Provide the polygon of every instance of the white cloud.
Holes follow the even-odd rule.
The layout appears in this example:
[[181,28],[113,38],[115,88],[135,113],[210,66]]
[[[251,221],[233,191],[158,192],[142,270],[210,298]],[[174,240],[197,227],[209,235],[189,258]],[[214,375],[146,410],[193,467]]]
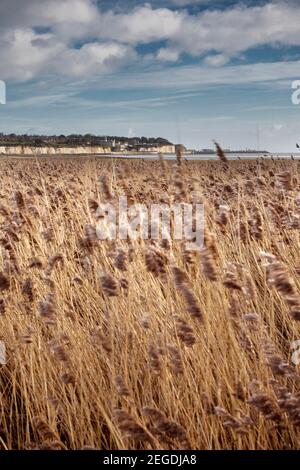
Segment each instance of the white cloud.
[[101,81],[101,89],[108,89],[151,89],[194,90],[198,90],[199,92],[207,86],[263,84],[277,93],[279,89],[284,89],[290,94],[292,80],[299,77],[300,61],[291,61],[289,62],[282,62],[264,63],[241,65],[234,65],[214,68],[201,65],[181,66],[173,67],[171,74],[169,69],[156,70],[149,72],[137,72],[134,74],[123,74],[121,82],[117,76],[104,77]]
[[59,75],[77,77],[93,76],[95,74],[101,74],[110,72],[123,65],[135,60],[136,55],[134,50],[130,46],[112,42],[107,42],[101,43],[97,42],[84,44],[81,48],[74,48],[70,47],[63,42],[59,42],[56,37],[50,34],[36,34],[32,29],[18,29],[11,32],[7,32],[2,38],[2,43],[3,47],[0,50],[0,75],[2,79],[17,79],[21,81],[28,80],[40,75]]
[[[196,15],[189,14],[187,10],[176,11],[166,8],[153,8],[149,5],[144,5],[122,13],[118,13],[112,10],[101,12],[94,0],[28,0],[21,2],[17,0],[0,0],[0,75],[2,79],[8,78],[22,80],[49,74],[66,75],[78,77],[106,73],[128,64],[135,60],[136,54],[134,50],[140,44],[157,43],[157,49],[149,55],[148,65],[155,60],[159,62],[176,62],[183,53],[202,58],[205,66],[223,68],[231,58],[257,46],[266,44],[279,45],[300,45],[300,8],[296,3],[272,2],[259,7],[237,7],[224,10],[205,11]],[[190,3],[201,3],[201,1],[173,0],[176,5],[181,6]],[[161,46],[160,41],[165,41],[165,45]]]
[[0,74],[3,79],[14,78],[21,80],[27,80],[39,74],[43,69],[46,64],[52,63],[55,58],[59,57],[65,45],[56,42],[52,42],[52,36],[35,34],[32,29],[16,29],[12,31],[6,31],[1,37],[0,60]]
[[88,24],[94,21],[100,13],[93,0],[28,0],[24,1],[16,0],[1,0],[0,7],[0,26],[4,26],[9,28],[20,27],[47,26],[53,26],[66,23],[79,24]]
[[159,61],[168,62],[177,62],[180,54],[179,53],[177,50],[173,50],[170,48],[162,48],[158,50],[156,57]]
[[216,55],[211,55],[207,56],[204,60],[204,64],[210,66],[215,67],[219,67],[223,66],[229,62],[229,58],[226,56],[222,54],[214,54]]
[[209,4],[209,1],[207,0],[169,0],[171,1],[169,2],[178,7],[184,7],[192,5],[198,5],[205,4],[205,5]]
[[256,46],[266,44],[300,45],[300,7],[293,4],[282,3],[278,4],[269,3],[259,7],[251,7],[239,6],[225,10],[205,11],[197,15],[189,15],[185,10],[173,11],[166,8],[153,9],[150,5],[136,8],[127,13],[117,14],[112,11],[102,14],[99,19],[99,25],[98,36],[103,39],[109,39],[132,44],[144,43],[155,41],[168,40],[169,44],[173,51],[184,52],[197,56],[212,51],[231,56]]
[[56,64],[57,72],[61,72],[65,75],[69,75],[75,77],[85,77],[110,72],[119,67],[135,59],[135,51],[128,46],[115,43],[105,43],[101,44],[97,43],[92,43],[86,44],[80,49],[67,49],[60,59],[59,63]]
[[274,4],[270,3],[263,6],[250,8],[242,7],[238,7],[223,11],[207,11],[196,16],[188,16],[184,19],[182,29],[178,32],[170,39],[170,43],[173,47],[177,47],[179,51],[189,53],[196,56],[212,50],[226,55],[231,56],[257,46],[267,44],[271,44],[300,45],[300,32],[299,28],[300,20],[300,10],[299,6],[284,4]]
[[180,31],[186,14],[181,12],[174,11],[164,8],[152,9],[150,5],[136,8],[128,13],[120,14],[116,14],[112,11],[101,15],[98,33],[100,37],[119,40],[119,41],[133,44],[138,43],[144,43],[172,38]]

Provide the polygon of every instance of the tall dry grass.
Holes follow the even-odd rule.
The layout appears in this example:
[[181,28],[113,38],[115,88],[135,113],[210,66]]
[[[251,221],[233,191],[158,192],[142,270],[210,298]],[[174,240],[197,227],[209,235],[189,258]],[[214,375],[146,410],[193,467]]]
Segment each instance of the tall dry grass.
[[[299,162],[287,161],[186,162],[181,158],[176,162],[113,161],[90,159],[62,159],[12,160],[1,158],[0,163],[1,184],[0,191],[0,339],[6,343],[7,365],[0,365],[0,449],[282,449],[299,447],[300,403],[299,369],[291,361],[291,343],[300,338],[300,262],[299,239],[300,219]],[[206,216],[205,245],[201,253],[189,252],[181,242],[172,240],[155,243],[148,241],[99,241],[95,235],[96,213],[99,202],[111,201],[125,193],[131,202],[167,202],[184,200],[204,203]]]

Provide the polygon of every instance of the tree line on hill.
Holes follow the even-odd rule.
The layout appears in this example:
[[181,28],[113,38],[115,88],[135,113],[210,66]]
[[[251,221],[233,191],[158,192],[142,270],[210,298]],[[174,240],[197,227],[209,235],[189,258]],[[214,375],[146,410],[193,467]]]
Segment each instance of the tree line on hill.
[[91,134],[87,134],[83,135],[79,134],[62,135],[30,135],[26,134],[20,135],[12,133],[8,134],[0,133],[0,145],[17,145],[40,146],[83,146],[87,145],[92,146],[109,146],[116,145],[116,143],[122,144],[126,144],[130,146],[141,145],[156,145],[158,146],[171,145],[173,144],[166,139],[161,137],[156,138],[152,137],[131,137],[109,136],[99,136]]

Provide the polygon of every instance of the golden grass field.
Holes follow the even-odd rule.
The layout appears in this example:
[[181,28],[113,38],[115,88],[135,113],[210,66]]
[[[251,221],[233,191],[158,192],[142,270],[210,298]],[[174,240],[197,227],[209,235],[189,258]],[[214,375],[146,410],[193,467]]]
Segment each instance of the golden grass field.
[[[0,338],[6,345],[7,363],[0,366],[0,449],[295,449],[300,447],[300,385],[299,366],[293,365],[291,343],[300,339],[300,197],[299,162],[291,160],[194,162],[134,161],[77,158],[7,159],[0,159]],[[205,204],[205,247],[199,252],[188,252],[181,241],[100,241],[95,237],[96,211],[99,202],[113,201],[124,193],[131,202],[196,201]]]

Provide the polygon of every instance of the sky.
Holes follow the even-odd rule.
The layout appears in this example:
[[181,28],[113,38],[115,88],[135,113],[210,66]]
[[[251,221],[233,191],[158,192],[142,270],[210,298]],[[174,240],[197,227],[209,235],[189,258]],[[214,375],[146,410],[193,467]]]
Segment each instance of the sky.
[[214,138],[225,148],[237,149],[258,148],[276,152],[295,152],[295,143],[300,141],[300,106],[292,103],[292,82],[300,79],[300,2],[292,0],[267,1],[263,0],[150,0],[146,3],[138,0],[0,0],[0,80],[5,81],[7,89],[7,103],[0,106],[0,132],[8,133],[51,134],[90,133],[98,135],[144,136],[165,137],[175,143],[182,143],[191,148],[211,148]]

